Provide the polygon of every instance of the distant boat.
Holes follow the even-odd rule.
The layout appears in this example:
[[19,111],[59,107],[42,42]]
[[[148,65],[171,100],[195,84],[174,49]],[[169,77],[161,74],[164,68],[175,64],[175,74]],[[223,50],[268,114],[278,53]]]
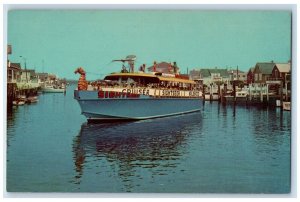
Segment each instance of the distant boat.
[[66,91],[66,87],[62,86],[50,85],[46,85],[42,87],[41,86],[41,91],[45,93],[64,93]]
[[21,95],[17,96],[17,101],[22,101],[26,102],[27,98],[26,99],[26,95]]
[[233,102],[240,103],[246,103],[248,101],[249,95],[248,91],[246,90],[240,90],[235,92],[235,96],[233,96],[233,92],[231,92],[231,93],[224,96],[226,102],[229,103],[235,103]]
[[21,106],[25,104],[25,101],[18,100],[14,100],[13,103],[14,106]]
[[204,100],[209,101],[218,101],[219,100],[219,96],[218,93],[208,94],[210,93],[205,93],[204,96]]
[[248,91],[244,90],[240,90],[242,91],[237,91],[236,93],[236,97],[239,98],[247,98],[249,94]]
[[38,99],[37,98],[39,97],[35,96],[31,96],[29,97],[28,97],[26,101],[28,102],[26,103],[34,103],[38,102]]

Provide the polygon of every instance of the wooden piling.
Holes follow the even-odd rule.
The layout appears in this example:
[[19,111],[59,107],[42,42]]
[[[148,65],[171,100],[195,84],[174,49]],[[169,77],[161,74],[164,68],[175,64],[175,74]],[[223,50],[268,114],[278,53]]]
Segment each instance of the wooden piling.
[[13,106],[13,102],[16,98],[17,94],[17,87],[16,83],[7,83],[7,108],[11,108]]
[[269,84],[266,84],[266,90],[267,102],[269,102]]
[[260,100],[261,104],[263,101],[263,97],[262,88],[262,84],[260,84]]
[[217,84],[218,88],[218,100],[220,103],[221,99],[221,93],[220,84],[219,83]]
[[233,91],[234,101],[234,105],[236,102],[236,83],[237,82],[233,81]]
[[283,83],[281,80],[280,85],[280,105],[282,109],[283,103]]

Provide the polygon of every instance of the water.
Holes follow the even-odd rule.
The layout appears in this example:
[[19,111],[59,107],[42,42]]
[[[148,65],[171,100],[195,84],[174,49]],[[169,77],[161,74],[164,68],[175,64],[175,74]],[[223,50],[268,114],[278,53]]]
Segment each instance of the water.
[[81,115],[79,106],[73,98],[73,92],[74,86],[70,86],[65,97],[63,94],[43,94],[39,96],[39,103],[18,107],[8,114],[7,125],[7,191],[12,192],[106,192],[161,193],[290,193],[290,153],[291,119],[290,112],[282,111],[278,109],[268,109],[248,108],[244,106],[229,106],[225,107],[216,103],[205,103],[203,110],[199,113],[142,121],[117,123],[87,124],[85,118]]

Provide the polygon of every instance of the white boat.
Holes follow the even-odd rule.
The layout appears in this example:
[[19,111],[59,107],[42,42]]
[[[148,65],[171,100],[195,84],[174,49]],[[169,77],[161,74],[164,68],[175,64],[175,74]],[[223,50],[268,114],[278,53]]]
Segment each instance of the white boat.
[[17,100],[16,98],[17,101],[22,101],[26,102],[27,99],[25,95],[21,95],[17,96]]
[[28,102],[26,103],[34,103],[38,102],[38,97],[36,96],[31,96],[29,97],[28,97],[26,101]]
[[237,103],[246,103],[248,99],[249,95],[247,90],[241,90],[236,92],[236,97],[235,99]]
[[244,90],[240,91],[237,91],[236,94],[236,98],[247,98],[248,96],[248,91]]
[[25,104],[25,101],[18,100],[14,100],[13,103],[14,106],[21,106]]
[[202,92],[197,87],[197,83],[191,80],[177,77],[165,77],[160,74],[130,72],[132,73],[113,73],[105,77],[106,83],[94,83],[93,86],[88,87],[87,82],[85,79],[85,72],[82,68],[78,68],[75,72],[81,74],[78,84],[78,88],[74,92],[74,97],[78,102],[81,108],[82,114],[86,116],[88,121],[111,120],[137,120],[162,117],[175,115],[200,111],[202,104]]
[[63,93],[67,90],[66,89],[65,87],[61,87],[53,85],[48,85],[41,87],[41,91],[45,93]]
[[219,100],[219,96],[218,93],[215,93],[211,94],[207,93],[204,95],[204,99],[207,101],[218,101]]
[[283,102],[283,107],[282,105],[283,109],[283,110],[290,111],[291,109],[291,107],[290,102]]
[[224,96],[226,102],[229,103],[243,103],[247,102],[249,95],[247,90],[240,90],[235,92],[235,96],[231,95],[233,94],[232,92],[229,94]]

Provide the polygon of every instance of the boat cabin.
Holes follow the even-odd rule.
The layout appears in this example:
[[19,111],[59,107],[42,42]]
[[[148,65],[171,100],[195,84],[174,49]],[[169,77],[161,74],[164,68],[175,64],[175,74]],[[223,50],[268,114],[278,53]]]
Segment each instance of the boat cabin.
[[180,78],[176,78],[175,75],[167,75],[167,76],[160,74],[162,73],[157,74],[135,73],[114,73],[105,77],[104,80],[108,83],[106,84],[112,86],[133,87],[140,87],[161,88],[167,88],[185,90],[190,90],[195,88],[198,86],[197,83],[191,80]]

